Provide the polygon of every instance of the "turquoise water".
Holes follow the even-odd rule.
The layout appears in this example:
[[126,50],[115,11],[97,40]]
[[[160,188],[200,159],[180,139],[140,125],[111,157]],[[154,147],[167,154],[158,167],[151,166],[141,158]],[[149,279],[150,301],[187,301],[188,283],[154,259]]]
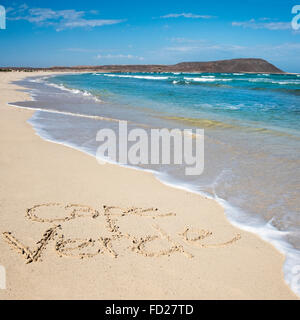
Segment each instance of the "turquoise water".
[[[30,122],[41,136],[52,141],[63,143],[88,153],[94,156],[99,145],[95,139],[98,129],[109,127],[117,130],[118,120],[129,120],[129,128],[143,127],[149,129],[153,127],[182,128],[203,128],[205,132],[205,168],[202,176],[186,176],[182,167],[174,165],[138,166],[142,169],[150,169],[163,182],[204,194],[215,199],[225,207],[227,216],[232,222],[240,227],[258,234],[263,238],[271,242],[286,255],[284,270],[286,280],[296,292],[297,288],[293,284],[293,267],[300,264],[300,124],[300,75],[246,74],[179,74],[169,73],[155,74],[149,73],[107,74],[95,73],[93,74],[77,74],[27,80],[21,84],[30,90],[35,100],[31,102],[16,103],[20,106],[38,109]],[[117,121],[105,121],[105,119],[114,119]]]
[[299,75],[215,74],[137,74],[89,74],[77,76],[67,76],[52,78],[51,82],[77,88],[91,92],[110,102],[125,104],[139,108],[147,108],[152,111],[164,113],[169,115],[190,118],[201,118],[221,121],[243,125],[256,126],[292,133],[299,136],[299,125],[297,116],[299,116],[300,80]]

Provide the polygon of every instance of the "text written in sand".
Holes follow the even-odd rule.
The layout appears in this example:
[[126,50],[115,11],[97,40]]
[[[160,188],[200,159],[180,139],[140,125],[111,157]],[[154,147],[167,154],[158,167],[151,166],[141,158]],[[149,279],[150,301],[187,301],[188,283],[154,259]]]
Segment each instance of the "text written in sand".
[[[35,223],[49,224],[35,248],[30,248],[23,243],[10,232],[4,232],[3,236],[6,242],[15,250],[21,254],[27,263],[40,262],[45,251],[52,242],[55,251],[59,257],[70,257],[82,259],[89,258],[93,258],[99,255],[106,255],[116,258],[120,255],[122,250],[128,250],[139,255],[147,257],[156,257],[169,256],[175,254],[182,254],[189,258],[195,257],[186,247],[207,248],[222,248],[234,244],[242,237],[239,233],[229,240],[221,243],[203,241],[209,239],[213,236],[213,232],[199,228],[190,227],[186,227],[175,235],[180,238],[180,241],[173,235],[161,227],[158,222],[162,219],[167,219],[177,216],[173,213],[162,213],[158,208],[151,208],[145,209],[133,207],[124,209],[124,208],[109,206],[103,206],[101,210],[98,210],[86,205],[74,204],[48,203],[36,205],[26,211],[26,218]],[[67,229],[68,225],[79,219],[88,219],[96,225],[96,230],[97,236],[93,237],[71,237],[67,235]],[[151,219],[150,228],[151,232],[137,236],[134,232],[128,231],[122,224],[122,220],[130,218]],[[48,216],[44,212],[53,213]]]

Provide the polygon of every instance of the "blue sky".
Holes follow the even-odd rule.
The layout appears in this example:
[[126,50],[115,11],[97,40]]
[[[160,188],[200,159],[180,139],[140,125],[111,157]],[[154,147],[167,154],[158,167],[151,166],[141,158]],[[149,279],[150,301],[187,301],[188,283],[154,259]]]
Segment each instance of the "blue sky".
[[0,0],[0,4],[6,8],[6,30],[0,30],[0,66],[27,66],[42,67],[62,65],[146,64],[173,64],[184,61],[203,61],[244,57],[264,58],[288,72],[300,72],[300,30],[292,30],[291,21],[294,16],[291,12],[294,5],[300,4],[300,0],[291,1],[287,0],[214,0],[163,0],[157,1],[137,0],[60,1],[36,0],[14,1]]

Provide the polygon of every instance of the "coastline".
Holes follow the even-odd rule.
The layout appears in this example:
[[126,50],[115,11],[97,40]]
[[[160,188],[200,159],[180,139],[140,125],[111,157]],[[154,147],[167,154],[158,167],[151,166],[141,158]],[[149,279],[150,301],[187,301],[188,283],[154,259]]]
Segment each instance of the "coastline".
[[[2,184],[1,193],[1,233],[10,232],[32,248],[50,224],[33,221],[25,218],[26,209],[46,203],[83,204],[99,209],[104,205],[126,208],[133,207],[146,208],[155,207],[164,213],[171,212],[177,215],[154,220],[162,230],[166,231],[181,244],[185,251],[150,257],[144,256],[145,252],[130,252],[128,248],[129,242],[121,241],[117,245],[119,254],[117,259],[102,253],[91,259],[78,259],[78,257],[61,257],[53,250],[54,242],[50,243],[43,255],[43,261],[26,265],[23,257],[4,242],[2,236],[0,241],[1,265],[5,266],[7,273],[7,290],[0,292],[0,299],[110,299],[293,299],[297,298],[284,282],[282,267],[285,258],[273,246],[254,235],[233,227],[226,218],[222,207],[213,200],[206,199],[198,195],[166,186],[161,183],[151,174],[110,164],[99,166],[95,159],[73,149],[47,142],[34,135],[31,127],[26,121],[33,115],[33,111],[8,107],[6,102],[11,102],[30,99],[27,93],[16,90],[16,86],[8,83],[26,76],[40,75],[38,73],[5,73],[0,77],[1,139],[1,166],[8,169],[1,173]],[[68,238],[80,238],[99,237],[98,232],[97,221],[84,220],[79,218],[63,226],[64,235],[71,234]],[[138,237],[153,234],[153,218],[138,217],[126,217],[120,223],[124,229]],[[186,227],[193,229],[204,229],[213,233],[212,237],[200,243],[227,243],[217,248],[203,248],[178,238],[178,233],[183,233]],[[150,243],[146,246],[152,252],[157,252],[157,247]],[[227,244],[228,240],[235,238],[238,234],[242,235],[236,242]],[[194,257],[187,257],[185,253],[191,253]],[[60,214],[58,209],[53,215]]]

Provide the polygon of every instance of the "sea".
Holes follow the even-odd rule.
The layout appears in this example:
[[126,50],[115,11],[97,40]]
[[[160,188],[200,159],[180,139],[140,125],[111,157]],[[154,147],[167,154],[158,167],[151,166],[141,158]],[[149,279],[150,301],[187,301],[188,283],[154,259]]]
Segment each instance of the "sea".
[[16,82],[30,92],[33,101],[21,102],[13,102],[14,106],[33,109],[36,111],[29,121],[35,130],[43,139],[75,148],[95,157],[100,143],[96,141],[97,131],[107,127],[117,131],[120,120],[128,121],[128,130],[135,128],[143,128],[147,130],[154,128],[204,129],[205,142],[204,153],[204,170],[201,175],[187,176],[182,165],[133,165],[137,169],[150,171],[163,183],[197,193],[216,200],[224,207],[228,219],[238,227],[256,234],[273,245],[285,255],[284,272],[286,281],[294,291],[300,295],[300,99],[300,74],[191,73],[84,73],[34,77]]

